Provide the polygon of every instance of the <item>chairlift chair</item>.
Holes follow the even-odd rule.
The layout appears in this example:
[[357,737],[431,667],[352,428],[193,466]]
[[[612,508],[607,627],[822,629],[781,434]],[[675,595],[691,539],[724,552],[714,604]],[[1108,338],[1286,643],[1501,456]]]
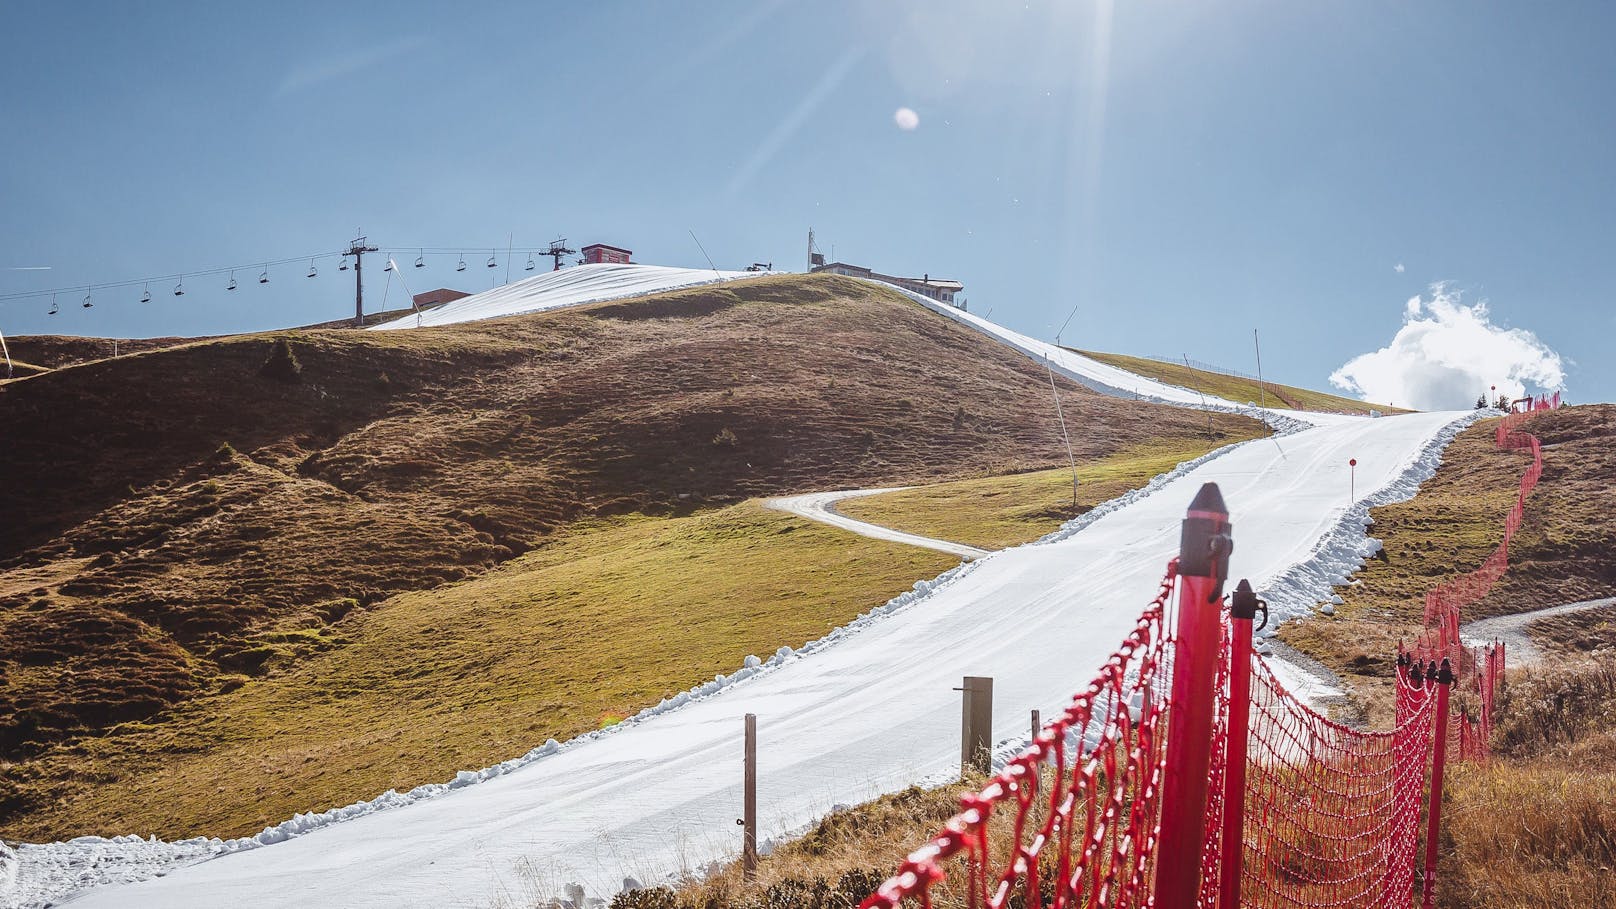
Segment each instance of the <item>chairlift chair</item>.
[[414,264],[414,268],[422,268],[425,266],[424,259],[424,250],[418,250],[418,256]]
[[142,303],[150,303],[151,297],[149,290],[149,283],[143,287],[143,294],[140,301]]
[[347,262],[347,256],[345,255],[341,257],[339,264],[339,271],[344,271],[349,270],[349,266]]
[[238,286],[232,270],[227,287],[227,291],[234,291]]
[[59,311],[59,306],[55,296],[53,293],[51,306],[48,312],[48,315],[56,315]]
[[491,253],[490,257],[487,263],[487,268],[496,268],[497,264],[495,255]]
[[269,283],[269,278],[266,265],[264,270],[262,271],[258,281],[261,285]]
[[317,272],[314,260],[311,260],[309,270],[307,276],[309,278],[313,278],[317,276]]
[[525,271],[532,271],[536,269],[536,263],[531,252],[530,256],[525,266]]
[[463,256],[460,256],[456,270],[458,272],[462,272],[466,270],[467,266]]
[[86,295],[81,304],[83,308],[90,308],[94,306],[90,291],[87,289]]
[[385,266],[384,267],[384,272],[390,272],[394,270],[395,264],[392,258],[389,257]]
[[183,288],[183,278],[176,285],[173,292],[174,297],[183,296],[185,292]]

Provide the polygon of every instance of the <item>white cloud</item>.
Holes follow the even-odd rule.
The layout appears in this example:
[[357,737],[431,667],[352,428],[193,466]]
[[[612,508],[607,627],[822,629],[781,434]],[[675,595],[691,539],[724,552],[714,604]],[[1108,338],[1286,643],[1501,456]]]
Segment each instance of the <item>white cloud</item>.
[[919,118],[917,113],[909,107],[899,107],[894,114],[894,121],[898,128],[905,131],[911,131],[917,128],[919,123]]
[[1396,273],[1401,274],[1405,272],[1405,267],[1403,263],[1398,263],[1393,266],[1393,269]]
[[1331,383],[1366,400],[1423,410],[1468,408],[1495,384],[1499,393],[1515,399],[1530,391],[1563,389],[1564,373],[1562,358],[1529,331],[1494,325],[1485,301],[1466,306],[1446,283],[1431,286],[1429,299],[1416,296],[1405,303],[1404,323],[1386,347],[1353,358],[1330,375]]

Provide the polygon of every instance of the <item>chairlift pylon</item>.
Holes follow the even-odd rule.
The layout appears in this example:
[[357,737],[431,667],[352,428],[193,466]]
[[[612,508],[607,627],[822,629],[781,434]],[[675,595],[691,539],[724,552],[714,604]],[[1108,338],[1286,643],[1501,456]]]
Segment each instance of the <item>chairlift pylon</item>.
[[149,290],[149,282],[143,286],[143,294],[140,301],[142,303],[150,303],[151,297]]
[[456,271],[461,272],[466,271],[467,265],[464,259],[463,255],[460,255]]

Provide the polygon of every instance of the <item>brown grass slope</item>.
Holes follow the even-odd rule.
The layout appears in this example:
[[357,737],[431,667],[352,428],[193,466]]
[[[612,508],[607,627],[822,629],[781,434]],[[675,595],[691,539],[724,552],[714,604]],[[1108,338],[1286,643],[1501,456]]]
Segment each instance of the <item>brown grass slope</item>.
[[[1535,623],[1530,630],[1550,634],[1551,656],[1543,667],[1513,673],[1497,714],[1493,759],[1486,764],[1457,766],[1447,785],[1438,896],[1442,906],[1611,905],[1616,899],[1616,666],[1608,616],[1592,614]],[[1529,455],[1493,448],[1494,421],[1484,421],[1457,437],[1436,474],[1410,502],[1375,509],[1373,531],[1385,544],[1385,554],[1339,591],[1347,602],[1332,619],[1317,617],[1285,626],[1281,637],[1321,660],[1345,678],[1374,725],[1388,724],[1392,650],[1398,637],[1411,640],[1418,632],[1424,591],[1478,565],[1496,546]],[[1616,594],[1616,525],[1608,517],[1616,506],[1616,405],[1594,405],[1538,414],[1523,426],[1544,443],[1544,472],[1511,548],[1510,570],[1489,596],[1466,611],[1466,621]]]
[[[192,343],[67,368],[0,386],[0,422],[8,428],[6,482],[0,490],[0,728],[0,759],[23,757],[214,692],[332,647],[332,623],[385,597],[481,573],[580,517],[628,513],[675,514],[761,495],[832,486],[911,482],[1054,465],[1065,457],[1050,411],[1048,379],[1024,358],[884,291],[851,280],[819,276],[773,278],[547,314],[409,332],[287,332]],[[1095,457],[1155,439],[1195,436],[1206,419],[1184,411],[1103,398],[1065,383],[1065,403],[1093,428],[1079,437],[1079,457]],[[1248,436],[1250,421],[1219,416],[1216,433]],[[277,367],[272,348],[287,342]]]
[[1077,351],[1086,356],[1134,373],[1237,403],[1265,403],[1269,406],[1303,410],[1365,414],[1375,410],[1385,413],[1408,412],[1397,408],[1303,388],[1247,378],[1144,357],[1089,351]]
[[[1479,566],[1502,539],[1504,517],[1513,504],[1521,475],[1530,463],[1528,453],[1494,449],[1495,420],[1483,420],[1459,435],[1446,451],[1441,467],[1411,501],[1374,509],[1372,533],[1384,543],[1383,554],[1355,576],[1353,584],[1336,591],[1346,600],[1333,619],[1317,616],[1283,626],[1281,639],[1319,658],[1356,685],[1372,721],[1385,721],[1391,680],[1390,660],[1399,637],[1411,641],[1418,635],[1426,590]],[[1509,571],[1489,596],[1466,611],[1465,621],[1616,594],[1616,525],[1607,518],[1616,507],[1616,405],[1592,405],[1541,413],[1523,426],[1543,442],[1544,474],[1526,507],[1524,521],[1512,544]]]

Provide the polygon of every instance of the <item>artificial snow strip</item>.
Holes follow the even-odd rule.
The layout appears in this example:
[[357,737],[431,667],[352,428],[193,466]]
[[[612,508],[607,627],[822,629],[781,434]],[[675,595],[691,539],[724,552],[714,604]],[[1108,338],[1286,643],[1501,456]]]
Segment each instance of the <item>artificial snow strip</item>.
[[369,330],[392,330],[439,326],[536,313],[549,310],[638,297],[697,286],[759,277],[768,273],[750,272],[731,272],[633,264],[602,264],[584,265],[546,273],[465,297],[437,307],[371,326]]
[[1445,449],[1459,433],[1491,412],[1477,411],[1456,419],[1447,425],[1422,448],[1391,484],[1352,505],[1336,525],[1319,540],[1310,556],[1268,582],[1263,593],[1274,621],[1267,634],[1271,637],[1280,622],[1306,615],[1321,600],[1332,615],[1330,606],[1343,604],[1342,598],[1332,592],[1335,587],[1346,584],[1384,546],[1380,540],[1369,535],[1368,528],[1374,524],[1370,509],[1413,499],[1423,483],[1433,476],[1441,463]]
[[1263,408],[1251,403],[1242,405],[1190,389],[1143,377],[1082,355],[1070,349],[1038,340],[899,286],[867,279],[857,279],[892,290],[930,310],[986,335],[1069,379],[1103,395],[1191,409],[1240,415],[1261,420],[1282,434],[1297,431],[1319,422],[1320,417],[1310,412]]

